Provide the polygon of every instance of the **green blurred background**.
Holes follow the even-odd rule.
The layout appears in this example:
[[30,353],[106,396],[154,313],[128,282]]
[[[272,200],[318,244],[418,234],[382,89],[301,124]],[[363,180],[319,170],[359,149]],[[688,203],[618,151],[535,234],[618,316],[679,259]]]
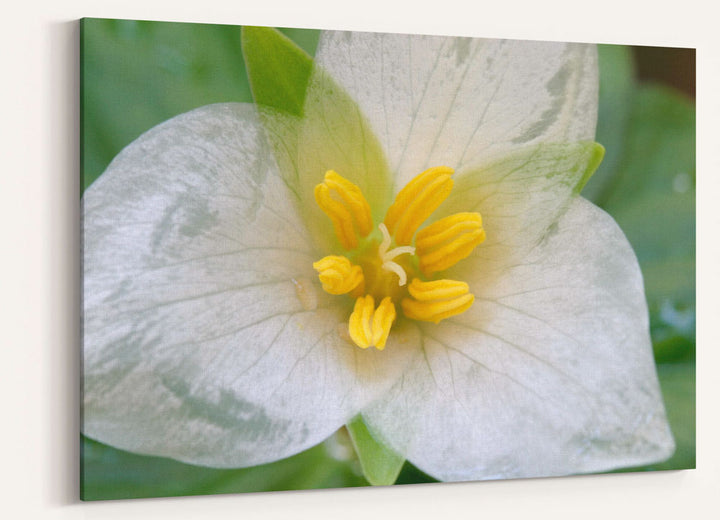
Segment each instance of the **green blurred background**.
[[[597,140],[606,147],[605,160],[582,194],[611,214],[622,227],[637,253],[645,279],[655,357],[668,414],[677,445],[676,455],[664,463],[621,471],[638,471],[695,468],[695,108],[694,104],[695,58],[694,50],[601,45],[599,49],[601,73],[600,100]],[[81,21],[81,183],[83,191],[101,174],[116,154],[143,132],[176,115],[209,103],[252,101],[240,46],[240,27],[234,26],[91,19]],[[366,485],[346,433],[342,430],[330,440],[296,456],[272,464],[236,470],[219,470],[188,465],[164,458],[139,456],[82,437],[81,499],[88,500],[327,488]],[[317,47],[318,31],[296,29],[280,29],[312,55]],[[434,482],[431,478],[406,462],[397,483]]]

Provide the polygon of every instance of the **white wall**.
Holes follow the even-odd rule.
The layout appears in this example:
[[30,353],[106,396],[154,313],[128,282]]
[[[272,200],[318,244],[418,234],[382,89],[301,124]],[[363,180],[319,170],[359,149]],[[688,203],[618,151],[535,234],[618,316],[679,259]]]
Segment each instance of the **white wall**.
[[[502,0],[483,7],[467,7],[460,0],[412,1],[364,0],[351,3],[326,0],[256,0],[149,1],[13,0],[2,9],[0,178],[0,381],[3,419],[0,423],[0,515],[9,518],[269,518],[422,518],[526,518],[630,518],[715,518],[720,487],[720,422],[718,416],[720,337],[717,326],[720,253],[718,237],[718,122],[720,118],[720,58],[714,11],[702,0],[649,1],[605,0],[601,2],[543,0],[519,2]],[[78,88],[77,19],[83,16],[387,31],[697,47],[698,70],[698,470],[510,482],[416,486],[388,489],[243,495],[204,498],[162,499],[86,504],[77,502],[78,451],[77,447],[78,323],[78,217],[77,94]]]

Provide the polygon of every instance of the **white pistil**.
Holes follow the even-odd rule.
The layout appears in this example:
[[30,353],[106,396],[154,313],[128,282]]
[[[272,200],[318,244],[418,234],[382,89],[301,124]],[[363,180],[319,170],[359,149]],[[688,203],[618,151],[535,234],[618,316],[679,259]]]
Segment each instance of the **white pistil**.
[[401,246],[388,250],[391,242],[391,238],[387,228],[384,223],[380,223],[379,228],[383,236],[383,239],[378,249],[378,253],[382,261],[382,269],[393,272],[399,277],[398,285],[403,287],[407,282],[407,276],[404,269],[397,263],[392,260],[398,256],[404,254],[415,254],[415,247],[409,246]]

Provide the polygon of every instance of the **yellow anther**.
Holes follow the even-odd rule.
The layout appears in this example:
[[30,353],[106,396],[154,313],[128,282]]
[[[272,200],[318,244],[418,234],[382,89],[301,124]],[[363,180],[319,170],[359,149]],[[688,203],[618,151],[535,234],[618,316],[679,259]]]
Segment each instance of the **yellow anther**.
[[314,194],[317,203],[332,221],[336,235],[344,248],[349,250],[357,247],[358,240],[354,230],[350,213],[341,202],[335,200],[331,197],[329,188],[324,184],[320,184],[315,187]]
[[333,223],[336,235],[345,249],[354,249],[358,244],[357,232],[363,237],[368,235],[372,229],[372,219],[369,205],[359,187],[331,170],[325,173],[324,182],[315,187],[314,193],[317,204],[326,213]]
[[388,210],[384,222],[391,234],[395,234],[395,242],[400,245],[409,245],[415,232],[437,207],[446,199],[453,187],[453,181],[451,177],[453,169],[443,166],[428,169],[411,180],[397,195],[394,202]]
[[396,317],[395,307],[390,297],[385,297],[376,310],[374,306],[374,299],[370,294],[357,299],[352,313],[349,320],[349,334],[354,343],[363,349],[373,346],[380,350],[384,349],[391,327]]
[[444,218],[426,227],[417,234],[416,241],[416,253],[419,259],[419,267],[425,275],[429,276],[433,273],[446,269],[470,255],[474,248],[485,240],[486,236],[482,223],[481,215],[477,213],[458,213]]
[[364,286],[364,278],[362,269],[360,266],[352,264],[349,259],[343,256],[330,255],[325,257],[318,261],[313,263],[313,268],[317,270],[323,289],[330,294],[337,295],[345,294],[353,291],[353,296],[357,296],[362,293]]
[[401,303],[405,316],[411,319],[436,323],[449,317],[463,313],[474,303],[474,295],[469,292],[469,286],[463,282],[451,280],[439,280],[424,282],[416,278],[407,287],[412,298],[404,298]]
[[373,226],[370,208],[369,204],[362,193],[359,187],[338,174],[332,170],[325,173],[324,182],[331,190],[335,190],[346,205],[355,219],[359,234],[364,237],[368,235],[372,230]]

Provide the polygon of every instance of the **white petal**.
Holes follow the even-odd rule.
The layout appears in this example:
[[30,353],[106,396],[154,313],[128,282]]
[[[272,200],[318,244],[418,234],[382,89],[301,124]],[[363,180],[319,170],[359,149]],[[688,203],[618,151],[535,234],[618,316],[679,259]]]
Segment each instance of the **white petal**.
[[541,142],[586,140],[594,137],[597,110],[598,82],[596,49],[589,45],[525,41],[511,41],[390,34],[324,32],[315,58],[355,99],[386,150],[391,169],[397,174],[397,190],[413,176],[430,166],[447,165],[459,171],[482,164],[487,158],[504,154],[518,145]]
[[319,258],[278,171],[251,105],[229,104],[204,107],[171,120],[149,131],[125,149],[84,195],[84,391],[83,430],[86,435],[124,449],[218,467],[247,466],[283,458],[322,441],[396,380],[412,347],[413,327],[398,335],[384,352],[362,351],[342,339],[337,326],[347,323],[351,303],[324,294],[311,264]]
[[371,428],[390,446],[426,472],[443,480],[459,480],[546,476],[599,471],[654,462],[667,458],[675,448],[665,416],[653,361],[641,275],[632,250],[612,218],[578,197],[552,234],[520,264],[508,267],[501,276],[488,276],[479,264],[469,283],[477,298],[470,311],[436,325],[423,326],[424,358],[418,360],[384,401],[363,412]]

